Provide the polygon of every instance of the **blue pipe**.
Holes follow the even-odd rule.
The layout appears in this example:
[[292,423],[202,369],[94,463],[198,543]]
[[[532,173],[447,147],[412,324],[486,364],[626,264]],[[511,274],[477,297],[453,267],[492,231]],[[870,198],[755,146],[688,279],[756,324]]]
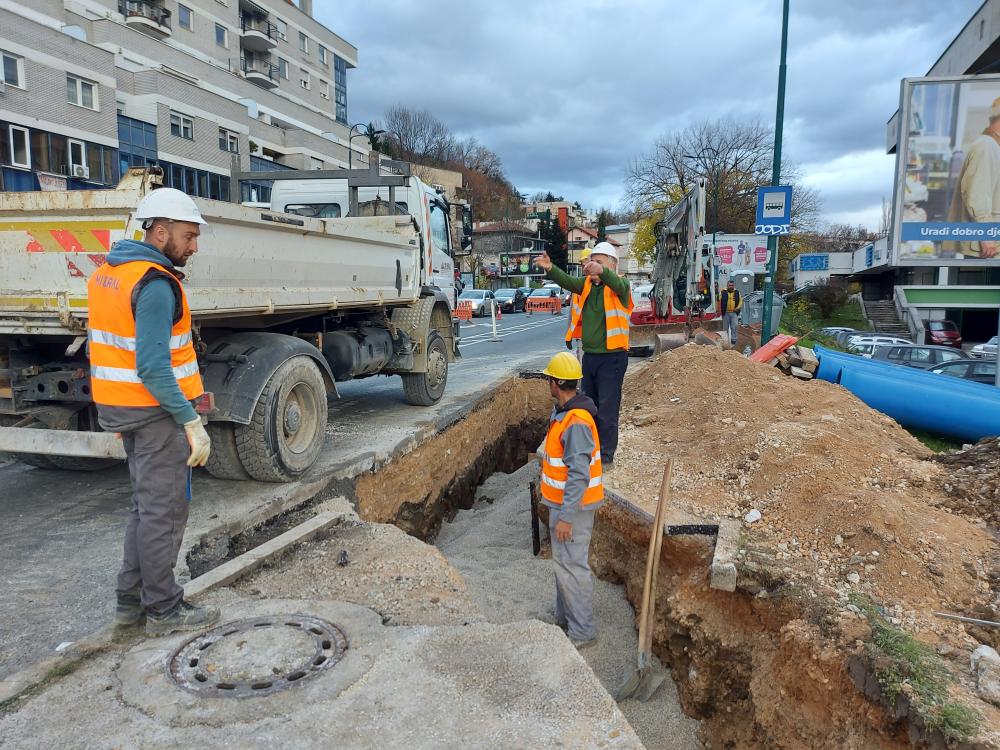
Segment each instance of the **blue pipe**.
[[843,386],[869,406],[891,417],[903,426],[925,430],[969,441],[973,441],[1000,434],[1000,388],[905,366],[892,364],[827,349],[817,345],[815,351],[820,363],[815,377]]

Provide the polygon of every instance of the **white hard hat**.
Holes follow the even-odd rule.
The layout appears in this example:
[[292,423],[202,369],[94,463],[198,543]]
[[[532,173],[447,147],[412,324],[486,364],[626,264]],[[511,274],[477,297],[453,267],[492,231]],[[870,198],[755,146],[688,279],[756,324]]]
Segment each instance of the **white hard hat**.
[[158,188],[146,195],[139,203],[135,212],[135,218],[143,221],[158,218],[169,219],[175,221],[203,224],[208,224],[202,217],[198,208],[192,199],[182,191],[171,188]]
[[618,254],[617,249],[610,243],[605,241],[599,243],[590,251],[590,255],[602,254],[618,260]]

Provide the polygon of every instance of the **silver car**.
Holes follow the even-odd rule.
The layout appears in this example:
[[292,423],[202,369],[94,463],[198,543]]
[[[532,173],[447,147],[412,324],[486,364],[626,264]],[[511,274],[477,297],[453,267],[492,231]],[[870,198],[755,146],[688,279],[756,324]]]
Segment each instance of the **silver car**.
[[489,290],[475,289],[466,290],[461,293],[458,299],[460,303],[470,303],[473,317],[484,317],[490,314],[490,305],[495,303],[495,298],[493,292]]
[[970,355],[974,358],[985,359],[996,359],[998,355],[998,336],[993,336],[989,341],[973,346],[970,351]]

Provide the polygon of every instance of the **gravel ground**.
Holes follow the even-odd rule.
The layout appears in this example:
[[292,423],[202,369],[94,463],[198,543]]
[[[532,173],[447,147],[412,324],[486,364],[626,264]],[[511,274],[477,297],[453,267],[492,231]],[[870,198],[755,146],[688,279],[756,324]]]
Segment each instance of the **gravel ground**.
[[[513,474],[495,474],[481,486],[473,509],[459,513],[454,522],[444,524],[436,541],[438,548],[463,575],[474,599],[489,622],[504,623],[533,618],[552,622],[554,602],[554,576],[550,560],[533,557],[531,549],[529,482],[535,467],[528,466]],[[595,586],[595,613],[600,632],[599,643],[580,652],[605,688],[614,695],[625,676],[635,667],[637,642],[634,611],[626,599],[622,587],[598,580]],[[653,699],[646,703],[630,700],[619,706],[648,750],[681,750],[700,747],[696,737],[698,722],[685,716],[680,709],[675,685],[669,678]]]

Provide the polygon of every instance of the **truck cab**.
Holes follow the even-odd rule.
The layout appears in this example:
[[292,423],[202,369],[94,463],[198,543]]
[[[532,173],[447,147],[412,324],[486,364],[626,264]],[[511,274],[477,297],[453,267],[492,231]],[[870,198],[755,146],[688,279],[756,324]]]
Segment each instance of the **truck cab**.
[[[393,214],[409,214],[415,222],[422,244],[422,268],[425,286],[441,291],[454,309],[456,296],[455,283],[456,257],[462,254],[467,234],[465,216],[469,207],[464,206],[461,231],[453,231],[451,206],[442,193],[415,177],[411,177],[409,186],[394,190],[395,207],[390,204],[390,189],[385,187],[358,187],[357,216],[381,216]],[[315,218],[337,218],[351,216],[347,179],[304,179],[300,180],[280,180],[273,183],[270,210]]]

